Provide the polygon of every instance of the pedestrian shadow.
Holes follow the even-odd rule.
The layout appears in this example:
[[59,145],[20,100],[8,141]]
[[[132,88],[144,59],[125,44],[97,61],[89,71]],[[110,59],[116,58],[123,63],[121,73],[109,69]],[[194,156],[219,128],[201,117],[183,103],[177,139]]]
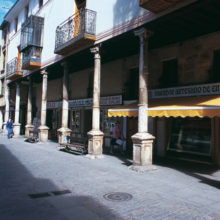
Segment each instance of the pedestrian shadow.
[[[33,172],[41,165],[36,157],[32,159],[32,155],[30,154],[28,159],[24,157],[21,162],[16,156],[17,154],[13,152],[13,146],[0,144],[0,213],[1,219],[30,219],[34,220],[45,219],[61,220],[70,219],[122,219],[119,215],[115,213],[106,206],[101,201],[103,197],[99,198],[84,194],[83,195],[77,194],[77,185],[70,189],[57,187],[53,179],[37,177],[38,174]],[[25,160],[31,160],[31,168],[25,166]],[[73,177],[72,182],[77,182],[77,176],[74,180],[74,175]],[[48,166],[55,166],[55,164],[51,164],[48,161]],[[46,172],[44,174],[46,177]]]
[[132,156],[128,153],[127,152],[122,155],[119,150],[114,150],[114,153],[109,153],[109,149],[108,147],[104,147],[103,150],[103,154],[106,155],[113,157],[115,157],[122,161],[122,165],[128,166],[132,165]]
[[[220,189],[220,172],[219,168],[217,166],[210,164],[205,164],[188,161],[181,161],[177,159],[173,159],[169,158],[170,159],[156,159],[154,163],[156,165],[167,167],[171,168],[193,177],[199,180],[200,183],[206,184],[215,188]],[[212,175],[215,173],[218,172],[219,172],[218,176],[216,177]]]

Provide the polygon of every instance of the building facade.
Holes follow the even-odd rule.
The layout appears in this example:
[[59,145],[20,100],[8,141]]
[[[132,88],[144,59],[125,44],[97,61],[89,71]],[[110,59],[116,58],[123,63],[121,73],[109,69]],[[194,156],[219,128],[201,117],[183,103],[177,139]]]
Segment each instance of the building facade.
[[[29,136],[30,131],[34,129],[34,118],[40,118],[39,137],[42,142],[52,138],[62,143],[66,136],[70,134],[77,137],[88,136],[89,156],[93,158],[101,158],[103,146],[109,147],[113,128],[116,121],[121,121],[120,125],[127,143],[127,149],[133,156],[133,169],[152,169],[152,158],[156,155],[161,157],[172,156],[206,161],[220,164],[220,146],[218,138],[219,125],[218,104],[214,104],[214,114],[197,113],[191,97],[196,97],[197,102],[205,97],[207,103],[220,95],[218,88],[220,56],[218,10],[219,2],[189,0],[181,1],[160,1],[128,0],[97,1],[87,0],[66,0],[65,4],[57,0],[19,0],[7,13],[1,26],[3,33],[1,58],[2,68],[1,83],[4,87],[4,95],[0,104],[0,124],[2,115],[5,124],[9,116],[13,117],[15,136],[24,135]],[[152,104],[157,109],[169,102],[168,108],[178,103],[183,98],[183,106],[195,111],[193,117],[187,112],[182,110],[176,113],[176,109],[167,114],[148,109]],[[192,88],[206,88],[203,93]],[[138,102],[133,110],[130,106]]]

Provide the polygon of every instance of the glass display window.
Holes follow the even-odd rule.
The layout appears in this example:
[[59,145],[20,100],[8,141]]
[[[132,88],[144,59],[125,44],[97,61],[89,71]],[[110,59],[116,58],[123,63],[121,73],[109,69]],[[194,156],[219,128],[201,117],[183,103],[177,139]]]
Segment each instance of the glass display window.
[[72,110],[71,126],[72,131],[76,133],[80,133],[80,110]]
[[204,155],[210,155],[211,143],[211,119],[209,118],[199,118],[193,117],[195,118],[183,118],[173,119],[169,144],[169,150],[173,151],[190,153]]
[[113,117],[111,118],[108,117],[108,109],[101,109],[100,126],[101,131],[102,131],[107,135],[113,134],[112,133],[112,131],[116,120],[117,119]]

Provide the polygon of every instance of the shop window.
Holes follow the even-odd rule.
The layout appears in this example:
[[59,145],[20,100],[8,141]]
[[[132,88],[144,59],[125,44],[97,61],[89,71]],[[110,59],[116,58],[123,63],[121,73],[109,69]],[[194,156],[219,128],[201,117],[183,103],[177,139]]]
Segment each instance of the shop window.
[[72,110],[72,113],[71,126],[72,131],[76,133],[80,133],[80,110]]
[[177,59],[171,59],[173,60],[168,60],[163,62],[163,68],[162,77],[160,79],[160,86],[161,88],[174,87],[178,85],[178,63]]
[[213,77],[212,82],[220,82],[220,50],[216,50],[218,51],[214,51],[213,62]]
[[202,118],[204,119],[196,118],[179,118],[177,119],[173,119],[171,132],[169,144],[169,150],[179,152],[195,154],[204,155],[210,155],[211,137],[211,120],[208,118]]
[[137,68],[133,68],[135,69],[131,69],[129,74],[129,78],[125,84],[124,90],[123,93],[124,97],[122,97],[126,100],[137,100],[139,96],[139,69]]
[[103,131],[106,135],[110,135],[111,131],[112,133],[112,129],[111,125],[113,121],[115,124],[115,118],[112,118],[108,117],[108,109],[101,109],[100,116],[100,127],[101,131]]

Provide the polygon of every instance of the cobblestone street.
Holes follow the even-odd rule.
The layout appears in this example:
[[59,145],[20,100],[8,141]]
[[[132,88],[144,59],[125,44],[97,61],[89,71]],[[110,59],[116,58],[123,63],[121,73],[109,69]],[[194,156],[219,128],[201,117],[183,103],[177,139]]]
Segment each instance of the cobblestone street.
[[[216,168],[205,165],[197,165],[187,162],[181,164],[161,163],[155,164],[157,170],[151,171],[144,173],[139,173],[132,171],[128,168],[129,161],[115,156],[105,155],[104,159],[93,160],[80,156],[56,150],[59,144],[53,142],[32,144],[25,142],[23,138],[7,140],[5,136],[0,136],[0,220],[28,220],[51,219],[55,220],[74,219],[168,219],[182,219],[186,220],[195,219],[220,219],[220,171]],[[133,197],[127,201],[112,201],[104,199],[104,195],[114,192],[118,192],[129,193]]]

